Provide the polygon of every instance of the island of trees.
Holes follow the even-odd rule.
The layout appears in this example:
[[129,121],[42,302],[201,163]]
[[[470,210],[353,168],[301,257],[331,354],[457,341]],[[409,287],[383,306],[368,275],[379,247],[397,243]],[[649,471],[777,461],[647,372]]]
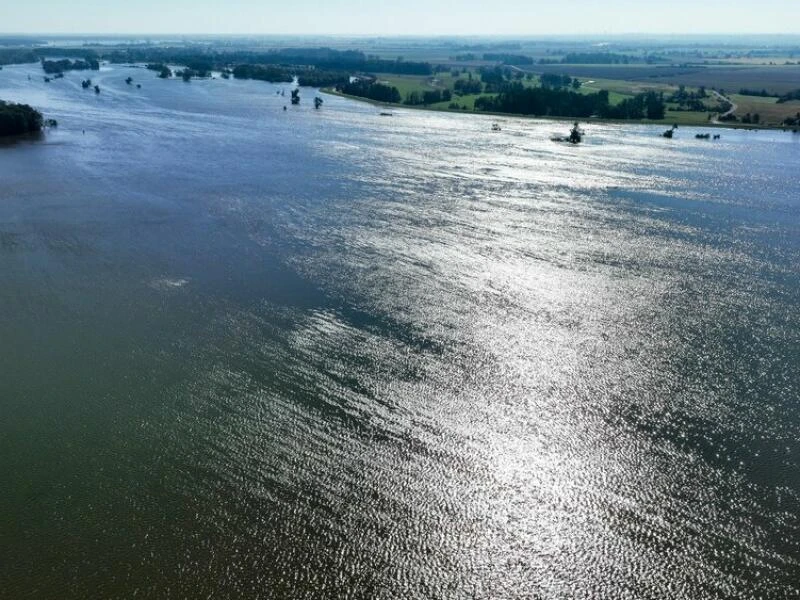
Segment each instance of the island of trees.
[[37,132],[41,130],[44,123],[42,115],[36,110],[30,106],[25,104],[18,104],[5,102],[0,100],[0,136],[11,136]]
[[99,70],[99,61],[94,59],[82,60],[72,60],[68,59],[54,60],[48,60],[42,59],[42,67],[45,73],[50,74],[61,74],[66,71],[75,70]]

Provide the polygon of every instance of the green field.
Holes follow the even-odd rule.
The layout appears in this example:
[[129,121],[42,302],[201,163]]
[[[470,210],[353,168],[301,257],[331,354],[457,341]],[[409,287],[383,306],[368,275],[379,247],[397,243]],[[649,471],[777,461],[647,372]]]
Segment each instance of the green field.
[[760,124],[779,126],[786,117],[793,117],[800,112],[800,101],[794,101],[778,104],[777,98],[771,97],[758,97],[733,94],[729,97],[737,106],[737,110],[735,114],[740,117],[748,113],[753,114],[759,114],[760,118]]
[[[452,90],[455,79],[449,71],[431,76],[420,76],[385,74],[378,74],[376,81],[396,87],[404,100],[410,92],[419,92],[450,89]],[[474,110],[474,102],[476,98],[492,94],[481,93],[477,94],[460,96],[453,94],[451,101],[446,101],[429,105],[425,108],[438,109],[448,109],[452,101],[469,111]],[[472,77],[480,77],[475,72]]]
[[[690,91],[702,88],[722,90],[737,105],[736,116],[740,118],[747,114],[759,113],[761,126],[780,127],[784,119],[800,112],[800,102],[777,104],[776,99],[737,95],[739,88],[766,89],[771,92],[783,93],[800,88],[800,62],[797,57],[780,48],[761,49],[761,55],[749,55],[749,47],[724,46],[699,48],[694,46],[679,47],[666,43],[660,48],[651,48],[648,52],[661,54],[665,61],[651,64],[636,62],[628,64],[538,64],[540,59],[559,60],[569,52],[592,51],[579,43],[521,41],[519,48],[503,48],[508,53],[533,57],[534,64],[510,68],[534,75],[533,80],[523,79],[524,85],[537,85],[540,73],[564,74],[581,80],[580,93],[591,94],[607,89],[612,105],[639,94],[650,91],[663,92],[667,97],[684,84]],[[448,53],[446,41],[441,46],[425,49],[424,45],[406,47],[401,56],[461,70],[467,68],[475,78],[479,77],[479,67],[497,64],[483,60],[484,49],[459,47]],[[378,74],[378,80],[397,87],[404,100],[410,92],[452,89],[455,78],[449,70],[433,76],[414,76]],[[711,96],[705,102],[708,112],[676,111],[677,105],[667,104],[668,112],[663,122],[684,125],[706,125],[716,118],[717,97]],[[466,110],[474,110],[474,100],[482,94],[459,97],[453,94],[452,100],[424,106],[431,109],[448,109],[453,102]],[[647,54],[643,49],[629,46],[625,48],[609,48],[609,52],[619,52],[641,60]],[[396,47],[399,53],[402,43]]]

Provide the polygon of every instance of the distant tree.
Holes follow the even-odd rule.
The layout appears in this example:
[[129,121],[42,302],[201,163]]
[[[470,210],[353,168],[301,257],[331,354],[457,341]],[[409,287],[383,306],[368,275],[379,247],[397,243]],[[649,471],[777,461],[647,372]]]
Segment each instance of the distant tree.
[[457,94],[461,95],[476,94],[483,92],[483,85],[480,81],[471,79],[457,79],[453,85],[453,91]]
[[648,92],[645,96],[646,115],[648,119],[655,120],[660,120],[665,118],[665,113],[666,107],[663,100],[663,94],[658,94],[654,92]]
[[422,96],[419,91],[412,91],[407,94],[403,104],[412,105],[418,105],[423,103]]
[[253,79],[271,82],[290,82],[293,80],[292,73],[284,67],[277,65],[259,65],[241,64],[234,67],[232,71],[233,76],[238,79]]
[[780,104],[795,100],[800,100],[800,89],[796,89],[798,90],[791,91],[779,97],[778,101],[776,102]]
[[315,87],[319,88],[326,87],[332,87],[344,83],[349,82],[350,78],[350,73],[346,71],[330,71],[318,69],[308,69],[298,74],[298,84],[302,87]]
[[491,69],[482,69],[480,79],[486,87],[486,91],[494,91],[499,89],[502,85],[504,81],[504,70],[500,67],[495,67]]
[[555,88],[570,87],[572,84],[572,78],[568,75],[564,74],[544,73],[540,77],[540,82],[543,87]]
[[[400,91],[395,87],[362,79],[357,80],[337,86],[337,90],[342,93],[353,96],[362,97],[380,102],[391,103],[401,103]],[[413,93],[418,95],[417,91]]]

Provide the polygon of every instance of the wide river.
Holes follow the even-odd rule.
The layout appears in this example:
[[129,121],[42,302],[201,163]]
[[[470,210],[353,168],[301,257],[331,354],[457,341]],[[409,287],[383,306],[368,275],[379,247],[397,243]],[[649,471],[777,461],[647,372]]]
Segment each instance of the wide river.
[[376,107],[331,96],[315,111],[312,90],[303,90],[301,106],[284,109],[283,86],[253,81],[163,81],[147,70],[121,66],[88,73],[102,93],[80,89],[80,71],[46,84],[37,64],[0,70],[0,99],[31,103],[60,124],[40,139],[0,144],[0,597],[5,599],[170,598],[532,599],[799,598],[800,575],[800,135],[722,130],[721,141],[695,140],[696,129],[680,128],[672,141],[659,137],[665,126],[587,124],[584,145],[551,143],[570,123],[402,110],[383,118]]

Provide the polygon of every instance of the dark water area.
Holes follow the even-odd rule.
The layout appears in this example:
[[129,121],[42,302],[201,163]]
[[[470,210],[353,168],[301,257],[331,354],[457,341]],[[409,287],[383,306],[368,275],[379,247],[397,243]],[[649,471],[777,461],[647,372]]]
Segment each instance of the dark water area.
[[328,96],[316,112],[308,89],[300,106],[283,111],[282,86],[243,81],[162,81],[146,70],[115,66],[90,75],[102,93],[80,89],[81,72],[45,85],[36,64],[0,70],[0,99],[30,103],[60,123],[42,138],[0,145],[0,598],[798,598],[800,583],[800,135],[723,130],[720,142],[696,140],[690,127],[665,140],[659,127],[586,124],[586,143],[576,147],[549,142],[569,123],[503,118],[501,132],[490,132],[492,118],[408,110],[383,118],[373,106]]

